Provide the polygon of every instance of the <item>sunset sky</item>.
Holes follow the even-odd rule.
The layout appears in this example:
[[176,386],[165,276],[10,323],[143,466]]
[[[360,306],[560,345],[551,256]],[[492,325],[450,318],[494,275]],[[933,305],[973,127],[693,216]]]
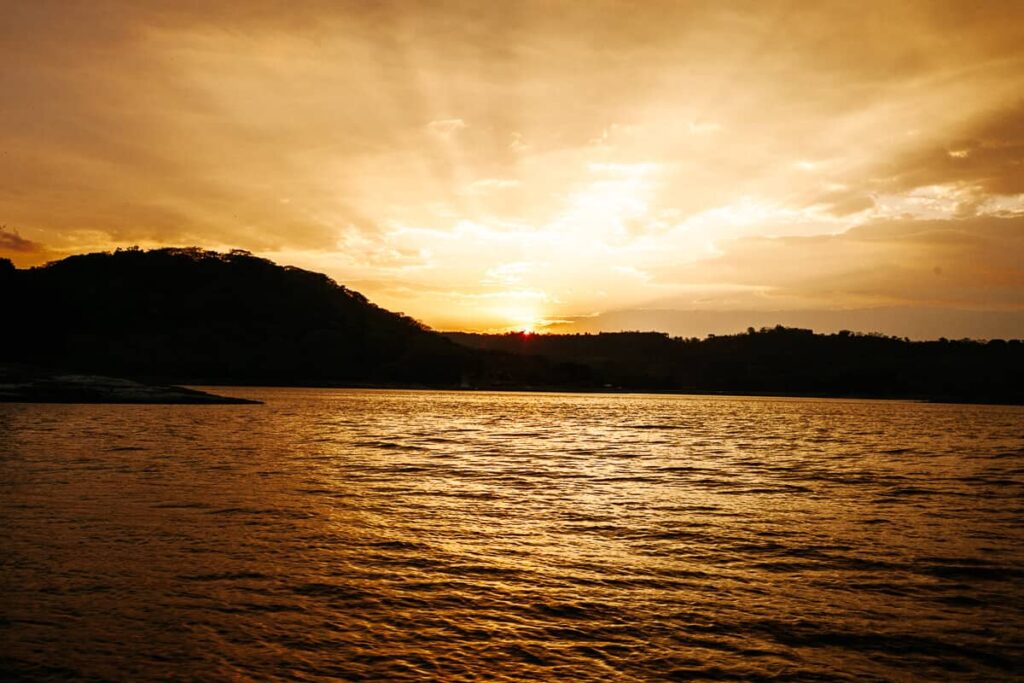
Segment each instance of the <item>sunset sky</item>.
[[844,328],[921,337],[1024,337],[1024,2],[416,2],[61,2],[0,0],[0,254],[25,267],[71,254],[134,245],[242,248],[281,263],[322,271],[380,304],[444,330],[546,330],[653,329],[698,336],[779,322],[827,331]]

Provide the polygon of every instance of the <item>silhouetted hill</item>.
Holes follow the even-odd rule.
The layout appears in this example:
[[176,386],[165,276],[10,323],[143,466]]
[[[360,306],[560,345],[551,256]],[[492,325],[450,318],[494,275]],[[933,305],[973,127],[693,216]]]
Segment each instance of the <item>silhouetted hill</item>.
[[138,249],[74,256],[36,268],[18,269],[0,258],[0,288],[4,303],[4,332],[0,337],[0,362],[29,364],[78,373],[118,376],[171,384],[383,385],[531,389],[677,391],[895,397],[1024,403],[1024,345],[1019,341],[950,341],[920,342],[846,332],[830,335],[780,327],[700,340],[637,332],[572,335],[509,335],[437,334],[405,316],[387,311],[324,275],[276,264],[244,252],[219,253],[190,248],[143,251]]
[[568,335],[539,335],[517,334],[493,335],[447,333],[449,338],[469,347],[543,357],[554,363],[571,361],[587,368],[579,380],[636,390],[756,393],[775,394],[917,398],[939,400],[1024,403],[1024,344],[1020,340],[1002,341],[944,340],[917,342],[875,334],[839,333],[826,335],[780,326],[734,335],[684,339],[653,332],[632,332]]
[[279,265],[244,252],[218,253],[191,248],[143,251],[138,249],[74,256],[26,271],[0,267],[0,284],[6,292],[8,326],[0,347],[3,359],[75,370],[176,382],[388,383],[458,384],[476,354],[428,330],[410,318],[389,312],[321,274]]

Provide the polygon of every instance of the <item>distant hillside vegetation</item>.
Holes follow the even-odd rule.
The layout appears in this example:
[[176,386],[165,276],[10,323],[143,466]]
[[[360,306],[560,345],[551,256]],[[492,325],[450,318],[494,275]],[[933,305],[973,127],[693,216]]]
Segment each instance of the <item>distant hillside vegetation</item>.
[[278,383],[373,382],[458,384],[477,354],[427,330],[410,318],[384,310],[322,274],[278,265],[245,252],[218,253],[194,248],[145,250],[133,249],[71,257],[39,267],[23,270],[0,266],[7,321],[0,348],[3,359],[46,366],[179,382],[261,382]]
[[475,348],[538,356],[555,363],[569,361],[587,368],[578,380],[637,390],[756,393],[803,395],[921,398],[938,400],[1024,403],[1024,344],[1020,340],[956,341],[944,340],[917,342],[875,334],[844,332],[827,335],[779,326],[741,334],[685,339],[654,332],[634,332],[564,335],[540,335],[518,334],[491,335],[448,333],[450,340]]
[[195,248],[143,250],[133,249],[71,257],[39,267],[19,270],[0,258],[0,288],[5,306],[0,361],[175,384],[371,385],[532,389],[713,392],[882,397],[1024,403],[1024,343],[1015,340],[922,342],[846,332],[829,335],[779,327],[701,340],[672,338],[664,334],[635,332],[574,335],[489,335],[433,332],[410,318],[384,310],[322,274],[281,266],[241,251],[218,253]]

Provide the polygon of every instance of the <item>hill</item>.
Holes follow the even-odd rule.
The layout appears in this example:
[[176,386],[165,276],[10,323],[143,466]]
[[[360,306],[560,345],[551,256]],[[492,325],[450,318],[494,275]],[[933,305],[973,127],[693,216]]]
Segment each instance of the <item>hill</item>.
[[7,332],[0,341],[0,359],[31,364],[176,383],[267,383],[276,384],[387,383],[458,384],[477,354],[427,330],[410,318],[387,311],[322,274],[278,265],[245,252],[221,253],[192,249],[125,250],[74,256],[39,267],[22,270],[0,266],[0,286],[7,293]]
[[194,248],[144,250],[132,249],[70,257],[35,268],[19,269],[0,258],[0,289],[5,305],[4,334],[0,335],[0,362],[55,368],[72,373],[126,377],[158,384],[250,384],[324,386],[366,385],[535,389],[711,392],[912,398],[940,400],[1024,403],[1024,343],[1018,340],[914,342],[875,334],[841,333],[823,336],[807,330],[777,327],[733,335],[685,339],[652,332],[558,335],[435,333],[408,317],[385,310],[322,274],[281,266],[239,250],[223,254]]
[[706,339],[676,338],[657,332],[635,332],[559,335],[447,333],[449,339],[473,348],[543,357],[553,363],[569,361],[587,368],[578,381],[634,390],[905,398],[977,402],[1024,403],[1024,344],[1019,340],[945,340],[918,342],[875,334],[860,334],[846,331],[828,335],[778,326],[734,335],[710,336]]

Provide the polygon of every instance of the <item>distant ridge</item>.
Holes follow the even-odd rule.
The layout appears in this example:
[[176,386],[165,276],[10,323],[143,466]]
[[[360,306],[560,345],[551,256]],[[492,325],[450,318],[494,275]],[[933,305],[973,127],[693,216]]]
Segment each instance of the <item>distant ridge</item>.
[[580,380],[628,390],[807,396],[898,398],[963,402],[1024,403],[1024,343],[1020,340],[941,340],[918,342],[876,334],[863,334],[845,331],[834,334],[816,334],[810,330],[776,326],[739,334],[677,339],[659,332],[631,332],[555,335],[446,333],[451,340],[477,349],[539,356],[551,363],[570,362],[587,368]]
[[219,384],[649,391],[898,398],[950,401],[1024,403],[1024,344],[1019,340],[912,342],[882,335],[845,332],[827,335],[781,326],[716,337],[683,339],[653,332],[560,335],[435,333],[408,317],[385,310],[324,275],[274,263],[242,251],[222,253],[193,248],[131,249],[75,256],[34,268],[20,269],[0,258],[0,290],[4,299],[5,332],[0,337],[0,362],[27,364],[75,373],[124,377],[160,384]]

